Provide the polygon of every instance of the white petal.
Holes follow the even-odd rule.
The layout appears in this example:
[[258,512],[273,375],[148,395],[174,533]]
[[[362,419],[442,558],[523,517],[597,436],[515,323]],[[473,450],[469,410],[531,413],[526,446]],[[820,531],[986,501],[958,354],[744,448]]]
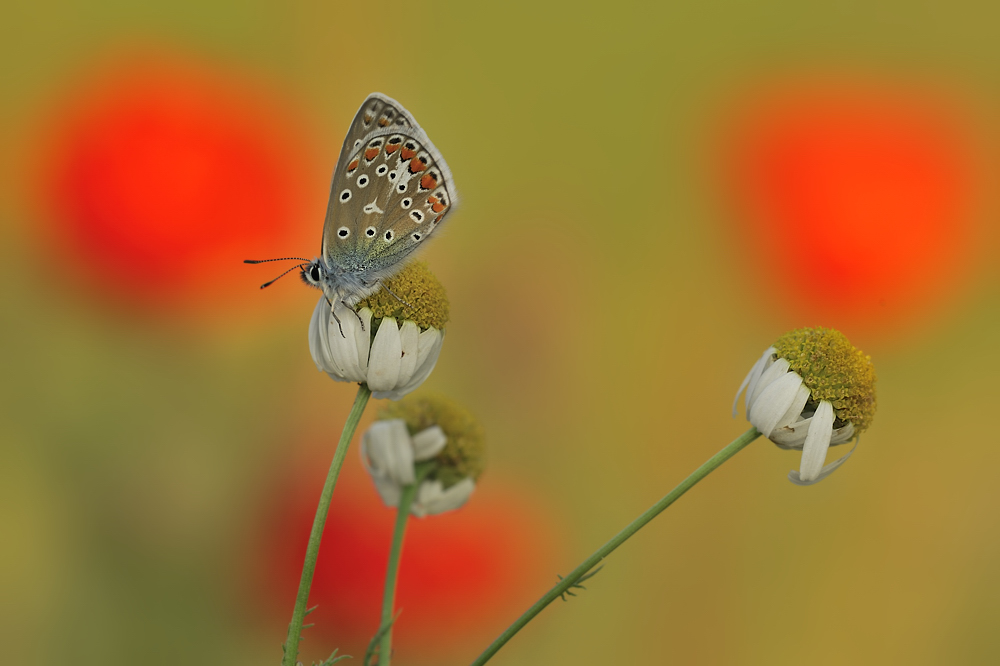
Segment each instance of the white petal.
[[737,415],[737,405],[740,395],[747,386],[755,369],[757,368],[760,361],[757,361],[747,374],[739,387],[732,404],[732,412],[731,414],[734,419]]
[[362,461],[369,473],[375,478],[389,479],[400,485],[407,485],[415,482],[414,469],[414,449],[404,421],[400,419],[375,421],[363,435],[361,447]]
[[333,364],[328,341],[328,330],[330,318],[330,308],[325,296],[321,296],[313,315],[310,325],[310,349],[315,363],[320,370],[329,373],[335,372],[337,368]]
[[775,348],[769,347],[760,357],[751,370],[751,375],[747,387],[745,397],[745,411],[749,412],[752,395],[762,374],[774,361],[773,356],[776,352]]
[[831,439],[834,414],[832,405],[829,401],[823,400],[819,404],[810,424],[809,429],[804,442],[799,474],[800,479],[805,482],[814,482],[822,470]]
[[[350,380],[345,374],[344,367],[337,362],[337,354],[332,350],[332,345],[337,344],[340,339],[340,330],[338,324],[331,314],[325,314],[326,325],[321,325],[319,329],[319,343],[325,354],[326,372],[336,379],[343,381]],[[330,312],[329,304],[326,311]],[[325,302],[325,295],[323,299]]]
[[789,363],[784,359],[779,358],[769,365],[760,376],[753,388],[750,399],[748,403],[748,412],[752,412],[754,403],[768,386],[773,382],[788,372],[789,368]]
[[404,385],[397,386],[393,391],[373,392],[374,398],[385,398],[396,400],[420,386],[426,379],[434,368],[439,356],[443,344],[444,332],[432,328],[421,333],[419,338],[418,359],[418,368],[411,379]]
[[398,507],[402,492],[402,486],[391,479],[372,476],[377,491],[384,504],[389,507]]
[[414,515],[420,516],[436,514],[459,508],[466,503],[475,488],[475,482],[470,478],[466,478],[445,490],[440,481],[435,480],[423,482],[418,490],[417,495],[411,509]]
[[440,426],[434,425],[412,436],[412,442],[414,450],[414,456],[415,460],[420,461],[427,460],[436,456],[443,450],[447,442],[447,438]]
[[768,385],[761,393],[759,397],[752,403],[748,419],[764,437],[769,437],[781,418],[787,413],[798,396],[802,383],[802,379],[797,373],[787,372]]
[[[795,397],[791,405],[784,415],[780,418],[775,427],[777,429],[790,425],[801,419],[802,412],[811,394],[810,391],[804,384],[800,384]],[[798,373],[788,373],[792,375]]]
[[310,352],[315,364],[320,371],[325,371],[325,359],[320,342],[320,332],[321,320],[325,299],[321,298],[313,312],[309,325],[308,338]]
[[329,329],[331,355],[336,365],[340,370],[341,376],[352,381],[364,382],[366,377],[359,363],[359,352],[357,344],[357,334],[361,327],[358,315],[337,300],[333,312],[340,321],[339,325],[335,319]]
[[394,318],[386,317],[381,322],[372,345],[370,354],[367,381],[369,388],[373,391],[388,391],[396,388],[401,365],[402,346],[398,327]]
[[[794,422],[784,427],[779,425],[772,434],[770,440],[781,448],[802,450],[812,419],[812,415]],[[848,442],[854,437],[855,431],[853,424],[847,423],[846,425],[832,431],[830,446],[838,445]]]
[[831,474],[845,462],[855,452],[860,439],[859,437],[851,451],[837,460],[823,467],[820,473],[813,480],[808,481],[803,480],[799,472],[793,470],[789,472],[788,479],[798,485],[811,485],[824,479]]
[[781,448],[801,450],[805,441],[812,420],[811,416],[804,419],[800,419],[783,427],[777,427],[772,433],[770,440]]
[[370,348],[371,348],[371,339],[372,311],[366,307],[357,312],[362,321],[356,332],[355,340],[358,356],[358,363],[363,376],[367,378]]
[[397,385],[406,385],[412,378],[417,368],[418,356],[418,342],[420,330],[416,323],[412,321],[405,320],[400,328],[401,352],[401,360],[399,376],[397,381]]
[[831,439],[831,446],[838,445],[848,442],[854,437],[855,429],[852,423],[847,423],[846,425],[838,429],[834,430]]

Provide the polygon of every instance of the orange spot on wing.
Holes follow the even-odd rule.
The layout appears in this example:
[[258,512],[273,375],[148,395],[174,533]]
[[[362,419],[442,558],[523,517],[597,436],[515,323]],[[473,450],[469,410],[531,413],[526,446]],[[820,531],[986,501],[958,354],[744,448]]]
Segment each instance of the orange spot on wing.
[[394,153],[398,148],[399,150],[399,145],[397,144],[387,144],[385,147],[385,151],[387,155],[390,154]]
[[409,166],[409,170],[412,174],[426,169],[426,164],[419,159],[413,159]]
[[[437,181],[429,174],[422,176],[420,183],[420,187],[424,189],[432,189],[436,187]],[[437,201],[436,197],[432,197],[428,200],[433,203]]]
[[439,213],[444,210],[445,206],[443,203],[434,203],[432,206],[432,211],[436,213]]
[[348,171],[352,171],[356,169],[358,166],[359,161],[358,159],[354,159],[348,166]]
[[434,219],[434,223],[438,223],[443,217],[443,215],[439,215]]
[[415,156],[416,152],[405,147],[403,147],[400,153],[400,157],[404,160],[408,160]]
[[378,124],[383,127],[385,127],[389,125],[389,119],[383,116],[379,119]]
[[378,154],[379,151],[378,148],[370,148],[365,151],[365,158],[370,161],[374,159]]

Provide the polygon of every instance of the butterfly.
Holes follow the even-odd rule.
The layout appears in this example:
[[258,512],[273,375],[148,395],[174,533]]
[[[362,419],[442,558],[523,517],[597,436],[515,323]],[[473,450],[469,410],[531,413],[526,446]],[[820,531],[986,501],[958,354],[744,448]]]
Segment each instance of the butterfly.
[[[321,289],[332,304],[339,301],[350,307],[385,285],[381,282],[399,271],[415,251],[432,236],[458,202],[452,175],[443,157],[411,114],[398,102],[380,93],[372,93],[364,101],[350,125],[333,176],[319,257],[291,269],[300,268],[303,281],[309,285]],[[245,263],[262,263],[256,259]]]

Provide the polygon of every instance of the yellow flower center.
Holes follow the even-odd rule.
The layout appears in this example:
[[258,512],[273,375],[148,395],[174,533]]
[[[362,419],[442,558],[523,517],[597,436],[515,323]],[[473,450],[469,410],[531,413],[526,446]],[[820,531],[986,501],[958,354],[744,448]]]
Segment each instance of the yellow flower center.
[[483,428],[471,413],[448,399],[434,394],[425,394],[418,396],[409,396],[399,401],[386,405],[379,413],[378,419],[403,419],[411,436],[434,425],[439,426],[447,437],[445,448],[434,458],[438,466],[432,477],[440,481],[446,489],[468,476],[477,481],[485,468],[485,438]]
[[836,416],[839,420],[853,423],[857,433],[862,432],[871,424],[876,408],[875,382],[876,378],[871,358],[851,345],[846,336],[835,330],[818,327],[797,329],[783,335],[774,344],[778,356],[789,362],[790,369],[801,376],[805,385],[811,391],[811,400],[817,403],[826,400],[832,404]]
[[357,303],[357,309],[368,307],[373,313],[373,332],[384,317],[392,317],[398,322],[405,320],[412,320],[423,330],[433,327],[439,330],[443,329],[449,319],[449,302],[444,288],[424,262],[411,262],[391,278],[381,280],[385,287]]

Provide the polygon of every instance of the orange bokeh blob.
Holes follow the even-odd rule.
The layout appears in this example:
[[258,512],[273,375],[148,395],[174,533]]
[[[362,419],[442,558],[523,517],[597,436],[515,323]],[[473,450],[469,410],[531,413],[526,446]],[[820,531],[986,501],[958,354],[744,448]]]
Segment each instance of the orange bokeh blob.
[[62,261],[102,295],[159,310],[168,305],[186,307],[215,301],[242,276],[241,289],[249,284],[239,265],[243,258],[270,257],[301,245],[303,222],[311,195],[306,189],[313,176],[304,141],[297,131],[302,122],[278,100],[278,93],[241,75],[198,63],[163,57],[122,57],[88,76],[58,103],[43,131],[45,139],[38,191],[50,222],[47,239]]
[[[453,512],[409,520],[400,567],[396,606],[401,613],[394,628],[394,653],[433,660],[462,655],[471,659],[556,581],[554,524],[547,516],[546,508],[492,475],[478,488],[466,506]],[[311,658],[337,647],[359,659],[378,626],[384,581],[395,511],[383,506],[365,472],[349,461],[342,472],[327,520],[309,603],[318,607],[308,618],[315,626],[305,631],[304,656]],[[315,482],[301,484],[274,507],[263,529],[258,564],[261,596],[276,636],[282,637],[292,610],[308,538],[322,482],[315,470],[326,471],[317,463],[308,474]]]
[[773,311],[788,315],[789,321],[845,327],[884,328],[915,316],[925,316],[954,296],[973,258],[983,203],[983,162],[977,148],[981,143],[970,115],[954,97],[938,91],[840,78],[766,88],[739,108],[726,150],[742,237],[751,249],[745,271],[766,273]]

